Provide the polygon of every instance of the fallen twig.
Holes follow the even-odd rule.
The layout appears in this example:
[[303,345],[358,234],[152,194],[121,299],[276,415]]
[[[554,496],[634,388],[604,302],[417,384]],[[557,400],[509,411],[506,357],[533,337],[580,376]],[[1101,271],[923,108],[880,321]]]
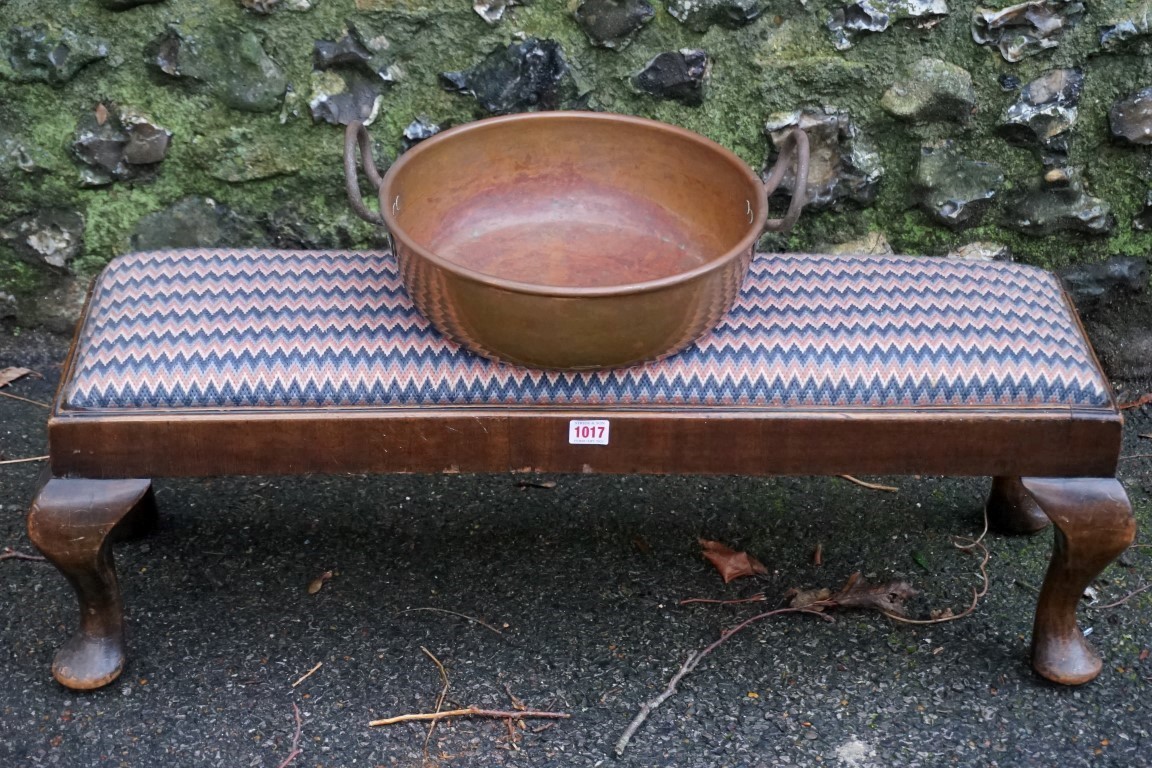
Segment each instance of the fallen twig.
[[1039,593],[1040,589],[1028,583],[1018,579],[1014,580],[1014,584],[1019,587],[1024,588],[1034,593]]
[[569,713],[547,711],[527,710],[490,710],[473,707],[468,708],[427,713],[414,713],[376,720],[369,722],[370,727],[389,725],[403,722],[424,721],[435,721],[446,718],[453,717],[510,718],[515,720],[527,718],[562,719],[567,719],[571,717]]
[[732,636],[753,623],[774,616],[790,613],[803,613],[813,615],[830,622],[835,619],[811,607],[796,608],[784,607],[752,616],[729,630],[725,630],[717,640],[702,650],[692,652],[671,679],[663,691],[657,696],[641,705],[640,709],[616,743],[614,751],[617,756],[622,756],[633,736],[654,710],[676,693],[678,685],[685,676],[692,672],[705,657]]
[[[846,608],[871,608],[891,618],[900,619],[904,601],[917,593],[910,585],[900,580],[878,585],[870,585],[862,580],[858,572],[851,575],[838,592],[834,593],[827,589],[791,591],[792,599],[789,606],[757,614],[722,632],[720,638],[702,650],[692,653],[658,696],[644,703],[616,743],[614,750],[617,757],[622,756],[632,738],[651,713],[666,700],[675,694],[680,681],[695,669],[703,659],[733,635],[755,622],[775,616],[792,613],[803,613],[817,616],[831,622],[833,618],[825,613],[825,609]],[[972,607],[964,615],[970,613],[976,602],[987,590],[987,577],[984,569],[985,559],[980,568],[985,575],[985,590],[977,593]],[[911,623],[936,623],[953,619],[942,617],[922,622],[907,620]],[[708,599],[694,598],[698,602],[708,602]],[[972,544],[983,546],[977,538]]]
[[4,465],[40,461],[46,460],[50,457],[47,454],[42,456],[31,457],[25,458],[4,460],[0,461],[0,465]]
[[0,553],[0,560],[13,559],[31,561],[45,561],[45,557],[38,555],[29,554],[15,550],[9,547],[5,547]]
[[985,566],[990,558],[985,548],[985,555],[980,567],[985,581],[981,590],[973,589],[973,596],[971,604],[959,614],[951,614],[950,609],[942,615],[923,620],[911,619],[884,611],[880,611],[888,618],[901,623],[919,625],[928,625],[948,622],[967,617],[974,612],[980,600],[987,592],[989,584]]
[[477,624],[484,627],[497,634],[502,636],[503,634],[500,630],[485,622],[477,618],[454,611],[432,607],[417,607],[402,610],[395,613],[396,616],[407,613],[424,611],[441,613],[458,617]]
[[[975,540],[968,540],[970,544],[962,545],[954,541],[953,544],[958,548],[964,550],[970,550],[980,544],[987,535],[989,528],[989,517],[987,503],[983,510],[983,528],[981,533]],[[961,541],[965,540],[966,537],[954,536],[954,539]]]
[[1146,434],[1138,434],[1137,437],[1139,438],[1148,439],[1152,439],[1152,433],[1148,433]]
[[43,402],[0,391],[0,395],[9,398],[20,401],[39,406],[43,408],[50,409],[51,405]]
[[518,744],[519,738],[512,719],[510,717],[504,721],[508,732],[508,747],[514,751],[519,751],[519,747]]
[[[508,744],[509,748],[515,751],[520,751],[519,743],[522,739],[521,735],[516,729],[515,725],[519,725],[521,729],[526,729],[525,724],[521,721],[515,722],[510,718],[505,721],[508,733]],[[516,711],[525,711],[527,708],[519,698],[512,693],[510,685],[505,682],[503,687],[509,699],[511,704]]]
[[851,475],[843,474],[838,476],[862,487],[874,490],[894,493],[899,491],[898,487],[884,485],[867,482],[859,479]]
[[[443,665],[436,656],[429,651],[426,647],[420,645],[420,650],[433,661],[437,668],[442,680],[442,687],[435,706],[435,712],[439,713],[441,709],[449,688],[449,680],[445,669]],[[423,749],[424,763],[429,763],[428,752],[430,741],[438,721],[434,720],[430,724],[424,743]]]
[[[917,593],[909,584],[900,580],[878,585],[870,585],[861,580],[859,572],[852,574],[838,592],[834,594],[828,589],[790,590],[791,602],[789,606],[757,614],[722,632],[720,638],[705,648],[690,655],[658,696],[644,703],[616,743],[614,750],[617,757],[622,756],[632,738],[651,713],[666,700],[675,694],[680,681],[695,669],[706,656],[733,635],[755,622],[787,613],[805,613],[818,616],[828,621],[834,621],[823,610],[838,608],[872,608],[891,619],[910,624],[933,624],[956,620],[971,614],[990,587],[986,566],[991,556],[983,541],[989,529],[988,508],[984,508],[984,528],[976,539],[957,537],[952,545],[966,552],[981,551],[983,556],[979,568],[984,582],[980,590],[973,588],[972,604],[960,614],[953,615],[949,610],[946,614],[926,620],[907,619],[902,614],[904,601]],[[750,602],[765,599],[761,594],[747,598],[732,600],[716,600],[704,598],[692,598],[680,601],[681,605],[695,602],[720,604]],[[881,486],[885,490],[898,490]]]
[[296,688],[311,676],[323,666],[323,662],[321,661],[314,666],[291,685],[292,688]]
[[1140,588],[1131,592],[1122,598],[1114,602],[1105,605],[1093,606],[1096,610],[1114,608],[1122,605],[1132,598],[1152,588],[1152,584],[1148,584]]
[[962,551],[971,553],[978,548],[982,553],[982,559],[979,568],[982,578],[982,587],[978,590],[973,587],[973,598],[971,604],[963,611],[957,614],[952,614],[949,608],[944,614],[925,620],[912,619],[882,611],[884,615],[895,621],[908,624],[927,625],[949,622],[966,617],[974,612],[980,599],[986,595],[990,586],[990,582],[986,566],[990,559],[990,552],[983,542],[989,528],[989,520],[987,506],[985,506],[983,530],[976,539],[968,539],[964,537],[954,537],[953,546]]
[[295,702],[292,703],[296,725],[295,731],[290,752],[286,758],[279,764],[277,768],[285,768],[294,761],[296,757],[303,753],[299,748],[299,743],[302,731],[302,720],[300,712]]
[[512,692],[509,684],[504,682],[503,687],[514,709],[521,711],[527,709],[526,705],[516,696]]
[[1134,400],[1121,403],[1118,404],[1118,410],[1124,410],[1140,407],[1147,404],[1152,403],[1152,393],[1147,393],[1142,395]]
[[678,605],[684,605],[696,603],[719,604],[725,604],[730,605],[754,602],[764,602],[767,598],[762,592],[749,597],[736,599],[689,598],[680,600]]
[[1124,460],[1140,458],[1152,458],[1152,453],[1145,453],[1141,454],[1132,454],[1119,457],[1118,460]]

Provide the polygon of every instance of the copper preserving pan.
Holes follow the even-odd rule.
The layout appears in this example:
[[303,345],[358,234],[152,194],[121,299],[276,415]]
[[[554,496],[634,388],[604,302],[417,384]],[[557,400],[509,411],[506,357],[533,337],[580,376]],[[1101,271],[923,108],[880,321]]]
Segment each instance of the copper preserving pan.
[[[783,155],[765,183],[731,151],[695,133],[658,122],[624,115],[586,112],[546,112],[485,119],[444,131],[401,156],[381,178],[372,161],[368,134],[361,124],[348,126],[344,159],[349,198],[358,215],[389,230],[406,287],[417,308],[444,334],[484,356],[524,366],[554,369],[594,369],[619,367],[675,353],[715,326],[735,299],[762,230],[790,230],[802,207],[808,161],[808,137],[796,129],[787,144],[798,183],[785,217],[768,221],[767,197],[777,188],[787,166]],[[380,215],[366,207],[359,194],[355,153],[359,144],[366,176],[378,192]]]

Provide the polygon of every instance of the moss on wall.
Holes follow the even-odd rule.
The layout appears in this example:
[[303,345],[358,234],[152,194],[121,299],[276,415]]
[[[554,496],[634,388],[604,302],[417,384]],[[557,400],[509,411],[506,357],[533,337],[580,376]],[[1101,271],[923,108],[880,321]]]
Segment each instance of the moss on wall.
[[[70,268],[83,278],[129,248],[140,219],[191,195],[211,198],[253,222],[271,241],[370,247],[373,230],[350,214],[342,196],[341,128],[311,119],[308,108],[315,40],[339,40],[352,23],[364,39],[387,38],[385,56],[401,73],[383,92],[373,134],[390,156],[398,154],[403,128],[420,115],[445,125],[485,116],[473,99],[443,90],[438,73],[469,68],[492,51],[527,36],[560,42],[585,106],[642,115],[697,130],[731,148],[753,167],[762,168],[771,147],[762,127],[768,115],[821,104],[847,110],[856,126],[875,142],[885,170],[874,204],[863,207],[849,202],[805,214],[786,244],[790,249],[816,249],[881,230],[898,251],[939,254],[976,239],[1007,243],[1020,260],[1050,266],[1152,250],[1152,234],[1133,227],[1152,182],[1150,149],[1110,142],[1107,111],[1117,99],[1152,84],[1152,62],[1146,37],[1106,51],[1100,44],[1098,26],[1140,13],[1141,2],[1094,2],[1054,47],[1013,64],[971,37],[973,2],[953,2],[942,18],[898,21],[884,32],[858,35],[847,51],[835,48],[825,22],[843,2],[771,0],[753,23],[733,29],[716,25],[701,35],[672,17],[658,0],[653,18],[622,51],[593,46],[572,17],[572,3],[542,0],[511,8],[494,26],[484,21],[466,0],[280,0],[265,16],[246,10],[238,0],[164,0],[117,12],[67,0],[10,0],[3,7],[0,42],[8,59],[0,68],[0,170],[6,178],[0,196],[0,225],[44,208],[75,208],[85,216],[84,247]],[[1036,183],[1045,171],[1039,150],[1007,144],[997,129],[1003,111],[1020,93],[1001,87],[1004,76],[1026,83],[1052,67],[1082,67],[1084,86],[1065,164],[1081,169],[1087,192],[1110,205],[1116,221],[1109,235],[1060,231],[1040,238],[1005,227],[1011,195]],[[290,86],[281,108],[265,113],[227,107],[216,82],[173,78],[149,66],[157,39],[170,30],[205,47],[223,30],[251,30]],[[952,138],[967,157],[995,161],[1007,180],[978,226],[956,232],[935,222],[919,206],[911,184],[922,142]],[[82,166],[71,150],[78,121],[99,107],[136,110],[173,135],[165,160],[143,173],[94,188],[81,184]],[[880,97],[917,60],[928,55],[967,69],[975,90],[975,114],[968,122],[910,124],[883,111]],[[48,36],[81,35],[105,46],[107,54],[62,83],[23,82],[12,54],[14,33],[46,23]],[[685,48],[704,49],[713,61],[703,104],[695,108],[635,91],[630,78],[658,53]],[[12,242],[0,240],[0,290],[29,298],[47,291],[57,274],[19,259]]]

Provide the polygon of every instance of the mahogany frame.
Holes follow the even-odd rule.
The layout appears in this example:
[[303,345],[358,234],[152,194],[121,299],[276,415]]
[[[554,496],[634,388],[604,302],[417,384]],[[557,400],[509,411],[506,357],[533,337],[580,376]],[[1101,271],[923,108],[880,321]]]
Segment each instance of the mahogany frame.
[[[144,529],[155,514],[150,477],[333,473],[551,472],[754,475],[923,474],[994,476],[988,507],[993,526],[1005,532],[1030,533],[1056,522],[1053,558],[1038,601],[1033,636],[1033,667],[1044,677],[1065,684],[1085,683],[1099,674],[1103,663],[1076,626],[1075,609],[1084,588],[1135,539],[1135,525],[1127,495],[1114,477],[1120,451],[1123,419],[1114,401],[1101,408],[829,408],[825,409],[461,407],[69,410],[64,403],[84,322],[73,340],[49,422],[50,465],[28,517],[31,539],[74,585],[81,607],[81,626],[57,653],[52,672],[63,685],[76,689],[98,688],[116,679],[125,664],[122,606],[111,557],[112,540]],[[611,425],[608,445],[569,445],[570,419],[608,419]]]

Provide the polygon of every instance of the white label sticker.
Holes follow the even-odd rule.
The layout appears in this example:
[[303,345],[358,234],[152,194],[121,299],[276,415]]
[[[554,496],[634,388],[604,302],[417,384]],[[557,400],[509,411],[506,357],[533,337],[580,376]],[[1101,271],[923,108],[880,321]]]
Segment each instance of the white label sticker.
[[571,420],[569,426],[569,444],[584,444],[605,445],[609,443],[610,424],[608,420]]

